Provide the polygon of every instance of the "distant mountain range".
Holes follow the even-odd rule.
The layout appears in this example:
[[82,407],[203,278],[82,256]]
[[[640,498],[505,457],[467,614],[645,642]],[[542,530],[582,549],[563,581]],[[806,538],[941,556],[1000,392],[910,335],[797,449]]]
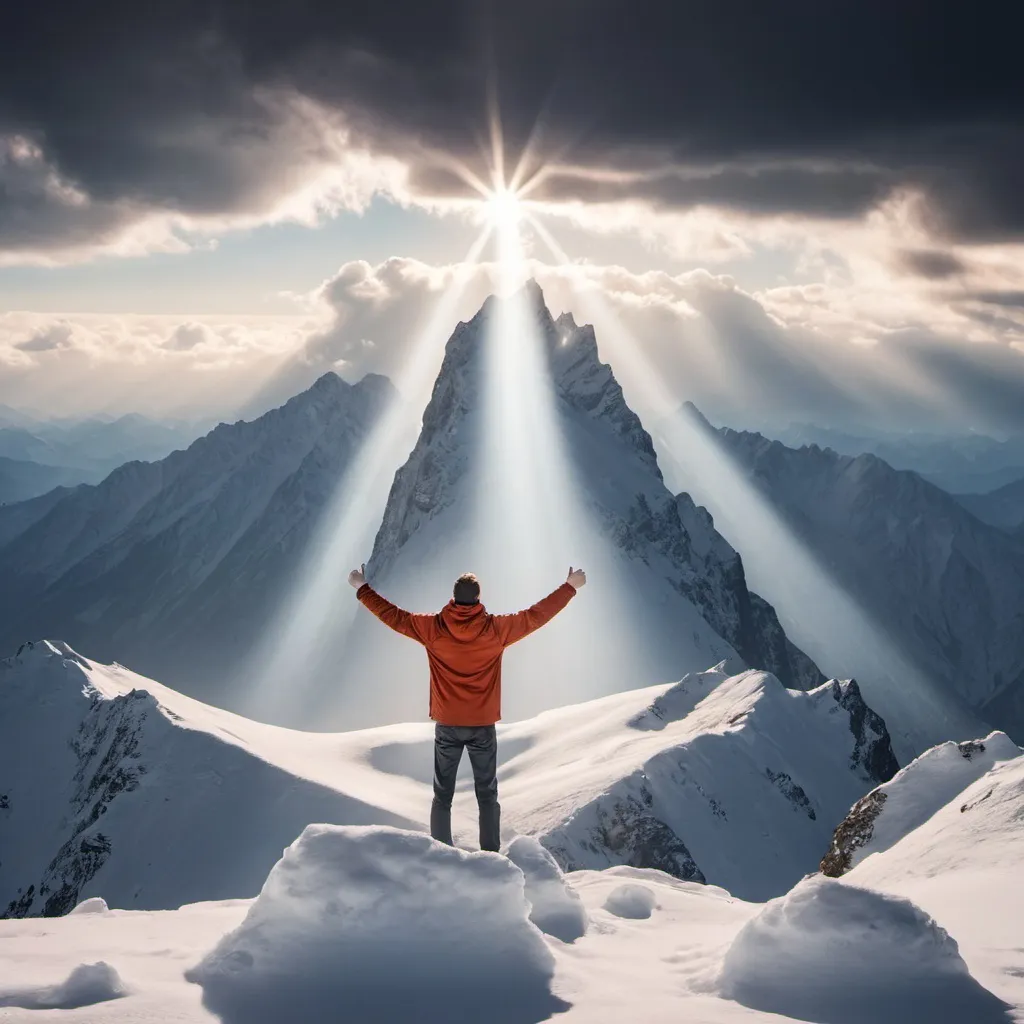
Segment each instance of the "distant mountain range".
[[1024,477],[1024,435],[1001,440],[982,435],[947,436],[924,434],[857,434],[809,424],[796,424],[785,428],[760,430],[764,434],[795,448],[812,444],[830,448],[842,455],[875,454],[894,468],[912,470],[950,493],[987,493]]
[[82,482],[82,472],[78,470],[0,456],[0,505],[23,501],[45,493],[56,487]]
[[[821,592],[802,591],[798,561],[771,559],[765,543],[735,528],[758,517],[756,505],[719,503],[707,474],[668,488],[652,440],[599,355],[595,333],[566,314],[555,319],[534,284],[520,298],[540,342],[538,390],[550,391],[552,429],[564,439],[564,479],[549,479],[533,494],[511,460],[524,457],[546,472],[559,465],[545,438],[518,452],[510,436],[489,450],[479,440],[495,427],[483,371],[489,335],[503,307],[493,299],[450,337],[417,440],[383,507],[360,510],[369,523],[381,522],[369,562],[370,580],[388,596],[414,610],[434,610],[448,598],[452,577],[469,566],[483,573],[485,599],[495,612],[538,599],[562,581],[570,560],[592,570],[592,584],[557,620],[508,655],[505,711],[512,718],[724,664],[731,674],[750,668],[769,671],[789,687],[808,691],[830,675],[857,675],[869,702],[886,718],[898,757],[911,756],[940,739],[978,734],[987,724],[1024,737],[1024,547],[1009,533],[982,522],[952,497],[914,472],[894,469],[875,454],[845,455],[815,445],[794,449],[756,434],[702,425],[823,569],[828,590],[847,594],[875,627],[856,630],[848,618],[819,616]],[[306,585],[300,575],[334,491],[395,392],[384,378],[369,376],[354,386],[329,373],[284,405],[251,422],[227,424],[157,462],[127,462],[97,484],[56,490],[0,510],[0,650],[55,635],[107,662],[120,662],[203,699],[245,711],[251,659],[290,595]],[[304,727],[371,725],[425,714],[422,651],[364,616],[353,603],[328,613],[328,622],[359,614],[351,634],[340,628],[318,664],[283,650],[274,667],[278,691],[330,694],[330,714],[315,700],[282,700],[275,722]],[[529,559],[541,565],[518,590],[512,583]],[[508,511],[493,504],[501,486]],[[540,410],[531,392],[524,405]]]
[[982,521],[998,527],[1018,536],[1024,528],[1024,477],[990,492],[981,494],[960,494],[954,495],[960,503]]
[[174,450],[185,447],[209,427],[194,423],[163,423],[135,413],[109,419],[59,420],[44,421],[0,405],[0,503],[9,503],[35,497],[56,486],[98,482],[113,470],[128,461],[161,459]]
[[154,463],[128,462],[96,485],[84,485],[0,509],[0,575],[11,583],[0,592],[0,646],[13,650],[24,640],[62,634],[104,657],[170,677],[205,695],[221,693],[229,674],[256,640],[288,588],[308,538],[341,472],[394,391],[383,377],[368,377],[354,386],[329,373],[304,394],[255,421],[220,426],[188,447]]
[[[1004,532],[979,520],[948,494],[913,471],[897,470],[873,454],[845,455],[814,445],[794,449],[755,433],[722,428],[714,434],[775,511],[844,591],[871,615],[882,631],[920,671],[985,720],[1020,740],[1024,737],[1024,548]],[[800,615],[800,609],[786,607],[787,615]],[[714,430],[700,417],[704,430]]]

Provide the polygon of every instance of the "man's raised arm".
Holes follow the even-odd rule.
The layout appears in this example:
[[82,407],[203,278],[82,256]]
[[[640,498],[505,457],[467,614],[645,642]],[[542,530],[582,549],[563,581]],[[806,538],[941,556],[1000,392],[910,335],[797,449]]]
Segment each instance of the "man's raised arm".
[[578,589],[586,584],[586,576],[583,570],[570,568],[566,582],[549,595],[528,609],[512,614],[494,616],[495,624],[504,646],[512,644],[528,635],[548,622],[568,604]]
[[395,605],[376,592],[366,581],[365,572],[365,563],[360,569],[351,571],[347,580],[356,590],[356,595],[360,602],[386,625],[401,634],[425,644],[432,638],[436,630],[435,616],[426,614],[415,614],[404,610]]

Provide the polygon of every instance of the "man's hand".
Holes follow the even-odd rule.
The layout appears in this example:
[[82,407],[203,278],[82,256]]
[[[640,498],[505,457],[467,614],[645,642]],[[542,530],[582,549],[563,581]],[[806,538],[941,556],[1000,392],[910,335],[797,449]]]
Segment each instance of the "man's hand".
[[358,569],[353,569],[348,576],[348,582],[353,588],[358,589],[366,583],[365,567],[365,563]]
[[570,566],[567,581],[577,591],[586,584],[586,573],[581,569],[575,569]]

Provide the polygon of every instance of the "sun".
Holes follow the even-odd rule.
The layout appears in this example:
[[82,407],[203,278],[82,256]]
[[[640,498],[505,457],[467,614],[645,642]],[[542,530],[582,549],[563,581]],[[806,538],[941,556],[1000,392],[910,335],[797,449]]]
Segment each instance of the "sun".
[[486,194],[483,201],[485,217],[496,230],[509,231],[516,229],[523,215],[522,204],[518,194],[512,189],[502,186],[494,189]]

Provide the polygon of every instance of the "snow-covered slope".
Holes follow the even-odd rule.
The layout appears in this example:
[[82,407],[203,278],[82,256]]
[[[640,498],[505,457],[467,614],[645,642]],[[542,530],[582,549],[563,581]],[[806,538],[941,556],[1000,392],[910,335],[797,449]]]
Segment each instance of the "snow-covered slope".
[[[391,598],[415,610],[434,610],[450,596],[451,579],[469,566],[482,575],[485,601],[503,588],[518,546],[540,544],[545,533],[557,534],[563,514],[557,491],[566,488],[594,526],[593,538],[582,529],[560,541],[558,559],[535,585],[534,601],[560,583],[570,559],[593,571],[593,585],[554,623],[515,651],[506,661],[505,710],[518,718],[560,703],[677,677],[729,658],[733,670],[746,666],[771,671],[789,685],[805,689],[823,681],[815,665],[787,639],[771,607],[747,589],[741,558],[716,531],[711,517],[683,494],[677,500],[664,484],[651,438],[627,403],[610,367],[600,361],[593,328],[577,326],[569,313],[554,320],[537,285],[531,281],[518,299],[489,299],[473,319],[458,326],[450,339],[416,445],[395,478],[369,565],[371,582]],[[515,480],[515,447],[508,441],[485,458],[480,438],[487,434],[497,399],[486,390],[487,340],[503,316],[502,302],[524,301],[528,323],[520,329],[539,335],[544,372],[550,373],[557,428],[564,439],[571,480],[548,482],[536,496],[511,489],[510,501],[532,506],[489,511],[474,529],[466,529],[480,503],[480,492],[507,472]],[[422,653],[369,627],[360,633],[367,648],[360,661],[410,718],[423,711],[422,695],[403,688],[422,673]],[[529,536],[510,539],[501,558],[489,558],[486,535],[531,514],[538,521]],[[535,466],[547,463],[547,451],[528,452]],[[556,676],[558,687],[537,685],[536,680]]]
[[1019,757],[1024,752],[1003,733],[995,732],[983,739],[958,743],[948,742],[930,749],[901,770],[893,779],[873,790],[856,803],[835,832],[830,849],[821,862],[821,871],[838,878],[872,854],[887,850],[925,822],[972,783],[985,774],[998,762]]
[[[40,1016],[89,1024],[259,1024],[326,1023],[345,1015],[382,1024],[441,1024],[485,1018],[498,1024],[615,1024],[624,1020],[729,1024],[808,1020],[832,1024],[1009,1024],[1024,1017],[1024,894],[1019,883],[1024,853],[1024,760],[995,735],[967,759],[961,750],[931,752],[888,785],[908,809],[913,789],[935,804],[936,781],[948,792],[984,763],[989,770],[887,849],[872,853],[839,881],[810,875],[766,904],[746,903],[724,889],[625,864],[560,874],[538,845],[521,837],[502,855],[441,847],[419,831],[299,822],[309,813],[337,820],[401,819],[405,807],[429,802],[429,787],[401,777],[401,768],[430,755],[428,726],[392,726],[345,735],[301,734],[245,721],[113,667],[96,666],[59,645],[41,644],[0,670],[0,845],[6,871],[9,851],[39,830],[78,832],[96,857],[97,829],[110,837],[110,853],[78,895],[91,897],[63,918],[0,920],[0,1020],[26,1024]],[[624,693],[501,728],[502,798],[508,820],[573,824],[572,813],[627,791],[615,779],[647,785],[656,812],[670,805],[674,785],[702,843],[713,817],[717,847],[741,876],[768,871],[780,843],[798,854],[811,819],[887,761],[887,740],[851,685],[829,684],[811,693],[788,691],[760,672],[724,679],[712,671],[674,685]],[[239,891],[242,879],[254,898],[188,904],[177,910],[120,910],[106,906],[173,906],[172,881],[185,893]],[[70,746],[61,730],[83,720],[105,714],[134,727]],[[623,859],[613,831],[579,848],[597,864]],[[59,802],[95,784],[95,820]],[[466,779],[456,807],[459,832],[470,832],[471,783]],[[686,792],[699,786],[722,813],[708,815]],[[252,821],[269,817],[275,826],[255,836]],[[83,751],[89,766],[74,778]],[[377,807],[359,801],[375,791]]]
[[617,864],[659,869],[680,878],[717,884],[746,899],[765,899],[782,892],[815,866],[833,826],[859,794],[898,770],[883,722],[863,703],[855,683],[831,681],[810,692],[788,690],[768,673],[750,671],[731,677],[713,670],[688,676],[678,683],[609,697],[575,707],[554,710],[502,731],[502,744],[527,747],[503,765],[501,799],[509,822],[515,830],[537,836],[566,870],[598,869]]
[[[1001,531],[978,521],[950,496],[912,472],[895,470],[874,455],[847,456],[813,446],[795,450],[757,434],[721,429],[718,436],[776,510],[838,582],[870,614],[898,648],[920,672],[987,721],[1018,739],[1024,738],[1024,550]],[[788,614],[799,617],[799,609],[788,609]]]
[[[252,896],[284,845],[308,823],[422,825],[429,811],[432,731],[428,724],[399,725],[342,734],[306,733],[265,725],[213,708],[119,667],[92,663],[61,643],[30,645],[0,665],[0,907],[12,916],[64,913],[81,898],[101,895],[116,907],[165,908],[192,900]],[[883,724],[861,701],[854,684],[831,682],[811,692],[785,690],[770,674],[750,672],[732,678],[712,670],[670,685],[636,690],[557,710],[500,729],[500,785],[505,839],[524,833],[538,837],[565,867],[585,868],[619,864],[663,868],[678,876],[732,884],[738,892],[762,896],[776,895],[814,866],[834,827],[854,801],[896,770]],[[455,807],[456,841],[475,847],[476,807],[466,764]]]
[[[985,744],[994,742],[988,769],[962,789],[950,784],[949,773],[936,773],[933,765],[913,763],[901,780],[899,776],[889,786],[909,790],[897,804],[895,793],[891,824],[880,815],[878,828],[903,833],[892,845],[869,846],[864,857],[856,858],[852,870],[843,876],[860,884],[882,884],[913,879],[941,881],[941,877],[961,871],[977,876],[991,874],[992,883],[1005,882],[1021,899],[1020,870],[1024,860],[1024,751],[1006,744],[1005,738],[996,733]],[[931,800],[946,786],[939,799],[953,789],[952,795],[914,828],[910,819],[914,789],[922,802]]]
[[186,449],[155,463],[129,462],[97,485],[77,487],[52,505],[40,497],[25,514],[19,505],[0,511],[0,575],[7,583],[0,594],[0,649],[14,650],[24,639],[56,634],[106,660],[116,659],[204,697],[217,692],[226,671],[259,634],[287,588],[307,539],[339,476],[394,390],[384,378],[370,376],[353,386],[328,373],[306,392],[255,421],[221,425]]
[[[925,820],[889,846],[862,858],[840,881],[871,888],[913,900],[958,940],[961,951],[975,972],[996,995],[1017,1006],[1017,1021],[1024,1004],[1024,965],[1020,961],[1024,945],[1024,887],[1021,882],[1024,859],[1024,758],[997,735],[983,741],[994,761],[985,773],[951,796]],[[932,806],[936,793],[951,781],[951,772],[934,772],[936,764],[951,768],[956,762],[947,754],[934,764],[909,765],[901,785],[907,790],[899,804],[893,792],[893,825],[898,825],[897,816],[911,808],[915,796]],[[966,781],[962,763],[955,774]],[[880,816],[879,829],[890,827]]]
[[0,917],[66,913],[84,896],[101,895],[117,907],[171,908],[194,900],[253,896],[283,847],[310,821],[408,824],[403,808],[418,806],[416,787],[361,767],[333,736],[292,732],[256,723],[205,705],[119,667],[94,665],[63,644],[45,642],[28,646],[0,667]]

